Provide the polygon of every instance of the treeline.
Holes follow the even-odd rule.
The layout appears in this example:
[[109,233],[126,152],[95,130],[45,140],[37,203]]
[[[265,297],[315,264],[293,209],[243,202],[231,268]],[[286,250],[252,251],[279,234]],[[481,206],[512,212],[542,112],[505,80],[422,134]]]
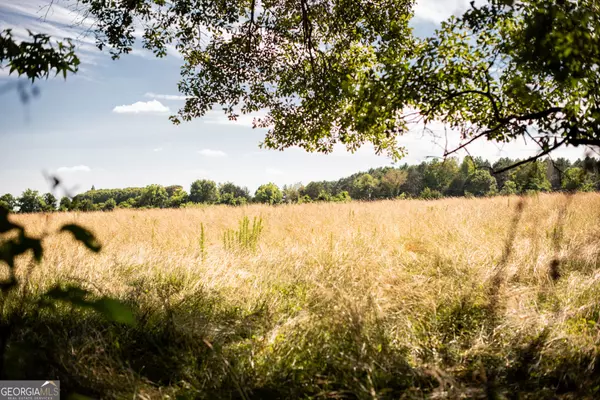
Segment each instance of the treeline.
[[505,195],[557,191],[600,191],[600,160],[589,157],[572,162],[564,158],[540,160],[518,166],[503,172],[497,172],[518,162],[508,158],[502,158],[492,164],[480,158],[466,157],[461,163],[455,158],[425,162],[418,165],[403,165],[399,167],[382,167],[359,173],[334,181],[320,181],[303,184],[285,185],[281,188],[272,183],[261,185],[252,196],[246,187],[241,187],[230,182],[219,184],[210,180],[198,180],[193,182],[188,193],[179,185],[168,186],[150,185],[144,188],[104,189],[93,189],[73,197],[64,197],[59,200],[51,193],[42,194],[28,188],[18,199],[8,193],[0,197],[0,205],[10,210],[26,213],[58,211],[108,211],[118,208],[177,208],[197,204],[215,204],[242,205],[250,203],[263,203],[270,204],[324,201],[345,202],[352,199],[366,200],[405,198],[435,199],[444,197]]

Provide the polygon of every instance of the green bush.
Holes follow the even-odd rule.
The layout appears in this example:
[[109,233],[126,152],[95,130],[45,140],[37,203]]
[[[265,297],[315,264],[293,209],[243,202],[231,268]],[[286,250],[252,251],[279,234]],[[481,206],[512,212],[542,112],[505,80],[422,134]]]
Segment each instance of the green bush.
[[425,187],[420,194],[419,198],[425,200],[431,200],[440,199],[443,197],[442,193],[436,190],[433,190],[428,187]]

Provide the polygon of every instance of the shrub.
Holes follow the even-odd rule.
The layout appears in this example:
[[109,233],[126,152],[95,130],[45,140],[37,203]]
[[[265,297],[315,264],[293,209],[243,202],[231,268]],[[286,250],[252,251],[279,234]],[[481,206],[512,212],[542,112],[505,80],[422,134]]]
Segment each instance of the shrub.
[[349,202],[352,200],[348,192],[347,191],[343,191],[332,197],[332,200],[336,202]]
[[441,192],[440,192],[436,190],[432,190],[428,187],[425,187],[420,194],[420,198],[424,200],[430,200],[439,199],[443,197]]

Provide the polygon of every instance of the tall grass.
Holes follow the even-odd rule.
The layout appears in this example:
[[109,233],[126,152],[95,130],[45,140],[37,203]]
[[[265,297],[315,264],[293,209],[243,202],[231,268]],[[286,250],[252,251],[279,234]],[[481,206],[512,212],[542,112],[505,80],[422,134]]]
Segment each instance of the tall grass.
[[[32,272],[29,303],[22,305],[14,317],[18,326],[7,361],[9,378],[58,378],[68,391],[104,398],[294,398],[305,397],[328,398],[593,398],[600,395],[599,329],[600,307],[600,194],[559,195],[553,194],[527,198],[457,199],[336,204],[309,204],[273,207],[257,205],[235,208],[220,206],[197,209],[163,210],[119,210],[109,213],[77,213],[15,216],[34,235],[72,221],[91,228],[105,246],[101,254],[89,254],[67,236],[47,239],[44,264]],[[72,308],[36,311],[36,293],[57,282],[75,281],[100,294],[114,295],[132,304],[139,322],[135,328],[106,323],[100,316]],[[254,251],[230,251],[241,246]]]

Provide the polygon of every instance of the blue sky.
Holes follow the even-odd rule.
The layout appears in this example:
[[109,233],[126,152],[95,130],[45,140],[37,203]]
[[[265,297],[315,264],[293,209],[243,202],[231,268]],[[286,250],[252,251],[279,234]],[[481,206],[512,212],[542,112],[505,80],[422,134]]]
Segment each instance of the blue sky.
[[[230,122],[220,113],[215,111],[201,119],[175,126],[167,118],[184,104],[177,92],[181,59],[174,55],[159,60],[145,50],[137,50],[115,62],[94,47],[94,37],[83,37],[71,24],[81,22],[84,26],[90,21],[81,21],[69,9],[72,1],[55,1],[50,11],[46,7],[50,0],[3,0],[0,4],[0,29],[13,28],[16,37],[26,36],[26,29],[51,34],[57,38],[76,37],[82,64],[79,73],[65,80],[58,78],[38,83],[41,94],[26,104],[21,103],[15,90],[0,95],[0,148],[7,149],[0,160],[0,193],[20,194],[26,188],[49,191],[43,172],[56,173],[68,186],[78,191],[88,190],[93,184],[96,188],[181,184],[187,189],[194,179],[207,178],[220,182],[231,181],[254,190],[262,183],[273,182],[280,184],[337,179],[362,170],[392,164],[389,158],[375,155],[371,146],[365,146],[352,155],[341,148],[328,155],[313,154],[294,148],[279,152],[258,148],[265,132],[251,128],[252,116],[245,116],[236,122]],[[469,0],[420,0],[417,5],[413,25],[417,34],[428,35],[443,19],[468,7]],[[400,144],[408,148],[408,156],[401,162],[418,163],[429,157],[443,155],[443,146],[416,130],[400,138]],[[535,148],[518,141],[501,147],[492,143],[479,142],[470,147],[471,154],[494,160],[502,156],[523,157],[534,153]],[[0,87],[18,81],[4,70],[0,70]],[[562,151],[560,155],[575,158],[583,156],[584,150],[571,148]],[[443,135],[443,126],[436,126],[433,130]],[[458,137],[451,134],[450,143],[458,143]]]

